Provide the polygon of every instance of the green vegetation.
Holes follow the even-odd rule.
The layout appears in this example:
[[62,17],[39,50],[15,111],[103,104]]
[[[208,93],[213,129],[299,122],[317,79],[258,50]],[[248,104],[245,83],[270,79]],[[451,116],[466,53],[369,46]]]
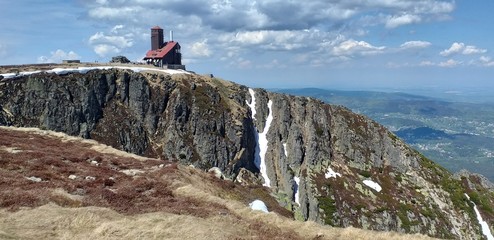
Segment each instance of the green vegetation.
[[397,136],[391,132],[388,132],[388,137],[390,137],[393,141],[394,142],[398,141],[399,140]]
[[377,213],[383,213],[381,212],[387,211],[389,210],[387,206],[383,206],[378,208],[377,208],[372,212]]
[[424,216],[428,218],[433,219],[434,219],[436,215],[434,211],[434,210],[431,209],[427,207],[422,209],[421,208],[420,213]]
[[318,126],[320,125],[315,124],[315,132],[318,137],[322,137],[324,132],[323,131],[322,127]]
[[370,178],[371,176],[371,172],[366,170],[362,170],[358,171],[358,174],[366,178]]
[[324,220],[325,224],[332,226],[334,226],[336,225],[334,221],[333,216],[337,211],[336,205],[335,204],[335,200],[333,200],[331,196],[328,196],[324,197],[319,197],[317,198],[319,203],[319,208],[323,210],[324,212]]
[[484,194],[479,194],[478,192],[474,191],[473,191],[468,194],[470,198],[470,200],[476,204],[481,210],[491,214],[494,214],[494,211],[491,205],[490,204],[489,197]]
[[430,170],[433,175],[434,179],[433,180],[434,183],[437,183],[437,178],[441,178],[445,176],[443,175],[451,175],[446,169],[432,161],[419,152],[417,151],[414,152],[420,157],[420,163],[422,166],[423,167]]
[[406,212],[399,211],[396,213],[399,218],[401,222],[401,226],[404,230],[405,228],[405,232],[410,232],[410,228],[411,224],[410,220],[409,220]]
[[467,212],[474,220],[475,216],[472,206],[470,206],[470,202],[465,195],[465,190],[460,180],[454,179],[450,173],[445,169],[432,161],[421,154],[417,152],[417,154],[421,157],[420,164],[425,168],[430,170],[431,177],[431,181],[436,184],[440,185],[442,189],[446,191],[450,194],[450,198],[455,208]]
[[468,198],[464,195],[465,190],[462,186],[460,181],[452,178],[451,176],[446,176],[441,179],[440,184],[442,188],[448,192],[449,192],[450,196],[451,199],[455,208],[463,210],[469,213],[469,215],[473,218],[475,218],[475,216],[472,208],[469,203]]
[[395,180],[399,182],[402,182],[403,180],[402,175],[399,173],[397,173],[395,177]]
[[399,207],[397,213],[396,213],[400,220],[402,224],[402,228],[404,228],[406,232],[410,232],[410,230],[411,226],[415,226],[420,224],[420,222],[415,220],[416,221],[410,221],[410,219],[408,217],[408,212],[410,212],[413,210],[413,206],[412,206],[408,204],[403,204],[403,203],[399,205]]

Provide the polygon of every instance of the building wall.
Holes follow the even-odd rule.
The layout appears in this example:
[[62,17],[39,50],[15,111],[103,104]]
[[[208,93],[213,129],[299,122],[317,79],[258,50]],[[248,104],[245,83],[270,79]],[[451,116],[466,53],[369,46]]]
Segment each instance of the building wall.
[[177,42],[177,44],[168,54],[164,56],[163,60],[163,64],[169,64],[182,65],[181,60],[181,48],[179,44]]
[[164,40],[163,29],[151,29],[151,50],[155,50],[159,49],[163,46],[164,42]]

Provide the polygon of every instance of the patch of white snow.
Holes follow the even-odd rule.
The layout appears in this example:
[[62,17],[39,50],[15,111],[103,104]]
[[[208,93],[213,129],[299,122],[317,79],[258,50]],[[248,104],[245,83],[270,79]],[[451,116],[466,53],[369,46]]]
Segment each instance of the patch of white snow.
[[285,143],[283,143],[284,153],[286,157],[288,157],[287,144]]
[[29,177],[26,177],[26,179],[27,179],[34,182],[41,182],[42,180],[43,179],[33,176]]
[[259,133],[258,141],[260,150],[259,152],[260,160],[260,171],[265,181],[264,182],[263,186],[271,187],[270,186],[270,180],[267,173],[267,170],[265,162],[265,156],[267,152],[268,148],[268,144],[267,135],[268,132],[273,119],[272,108],[272,102],[270,99],[268,102],[268,106],[269,112],[264,129],[263,133]]
[[253,210],[257,210],[262,211],[266,213],[269,213],[268,209],[267,208],[267,207],[263,201],[259,200],[255,199],[257,200],[255,200],[249,204],[249,207]]
[[[476,205],[473,201],[470,202],[472,202],[474,206],[474,210],[478,221],[481,226],[482,230],[482,232],[487,238],[487,240],[494,240],[494,237],[490,230],[490,229],[486,221],[483,220],[481,215]],[[465,196],[466,196],[469,201],[470,199],[470,197],[465,192]]]
[[334,171],[332,169],[329,165],[326,173],[325,176],[326,179],[333,177],[336,178],[337,176],[341,177],[341,174],[339,173],[337,173]]
[[294,177],[295,184],[294,188],[295,192],[294,197],[296,199],[294,199],[296,203],[300,206],[299,198],[299,194],[300,178],[295,176]]
[[[169,74],[191,74],[184,70],[165,69],[161,69],[141,67],[137,67],[115,66],[98,66],[96,67],[88,67],[66,68],[55,68],[51,70],[45,71],[48,73],[54,73],[59,75],[63,74],[72,73],[78,72],[84,74],[91,70],[104,70],[116,68],[117,69],[126,69],[134,71],[134,72],[151,71],[163,72]],[[27,71],[25,72],[0,74],[2,76],[7,79],[7,78],[11,78],[19,76],[24,76],[42,72],[43,71]]]
[[252,119],[255,119],[256,111],[256,102],[255,93],[253,89],[249,88],[248,90],[251,96],[251,103],[246,102],[248,103],[246,104],[250,107],[252,115]]
[[[255,127],[255,135],[256,143],[255,156],[254,163],[258,169],[259,169],[264,180],[263,186],[270,187],[270,180],[268,176],[265,161],[265,156],[267,152],[268,146],[267,133],[269,130],[271,123],[273,119],[272,110],[272,101],[269,99],[268,104],[269,113],[266,122],[265,127],[262,133],[257,132],[259,131]],[[252,99],[250,105],[247,101],[247,105],[251,108],[252,119],[255,119],[256,112],[255,107],[256,102],[255,99],[255,91],[249,88],[249,92]]]
[[380,192],[382,189],[382,187],[377,183],[371,180],[364,180],[363,182],[364,184],[378,192]]

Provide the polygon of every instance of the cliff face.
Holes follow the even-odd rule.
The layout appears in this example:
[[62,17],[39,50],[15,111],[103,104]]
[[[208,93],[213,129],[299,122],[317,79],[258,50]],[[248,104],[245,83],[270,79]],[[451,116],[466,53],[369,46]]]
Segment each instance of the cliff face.
[[493,227],[494,192],[475,183],[467,176],[454,177],[444,169],[412,150],[388,130],[363,116],[357,115],[342,107],[327,105],[317,100],[272,93],[259,89],[252,89],[216,79],[192,74],[170,75],[149,72],[143,73],[115,69],[91,71],[85,74],[73,73],[61,75],[43,73],[0,80],[0,125],[28,126],[44,128],[93,139],[123,150],[142,155],[177,161],[204,169],[219,167],[227,177],[241,181],[250,172],[254,173],[254,180],[269,186],[281,205],[292,211],[297,219],[315,221],[335,226],[353,226],[367,229],[413,233],[423,233],[431,236],[447,238],[478,239],[482,234],[473,209],[473,204],[464,194],[484,196],[476,202],[484,217]]

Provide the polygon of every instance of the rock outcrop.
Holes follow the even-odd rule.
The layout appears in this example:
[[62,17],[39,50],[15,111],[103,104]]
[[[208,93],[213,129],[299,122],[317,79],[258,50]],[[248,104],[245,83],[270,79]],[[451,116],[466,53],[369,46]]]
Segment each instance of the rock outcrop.
[[[270,182],[270,188],[282,206],[292,211],[297,219],[314,221],[341,227],[351,226],[382,231],[391,230],[410,233],[420,233],[443,238],[479,239],[481,232],[470,202],[464,195],[487,191],[485,202],[476,205],[486,206],[482,212],[491,226],[493,222],[494,192],[454,177],[448,172],[410,148],[384,127],[343,107],[327,105],[318,100],[273,93],[254,88],[255,108],[250,108],[253,98],[247,87],[216,79],[193,74],[171,75],[150,72],[136,73],[129,70],[92,70],[86,74],[74,73],[60,75],[43,73],[1,80],[0,85],[0,125],[28,126],[44,128],[92,139],[132,153],[176,161],[206,170],[217,166],[226,177],[242,183]],[[263,147],[266,151],[264,158],[266,177],[261,174],[255,161],[258,147]],[[257,136],[266,129],[267,143],[256,141]],[[379,186],[379,191],[370,187],[369,182]],[[271,114],[272,121],[266,121]]]

